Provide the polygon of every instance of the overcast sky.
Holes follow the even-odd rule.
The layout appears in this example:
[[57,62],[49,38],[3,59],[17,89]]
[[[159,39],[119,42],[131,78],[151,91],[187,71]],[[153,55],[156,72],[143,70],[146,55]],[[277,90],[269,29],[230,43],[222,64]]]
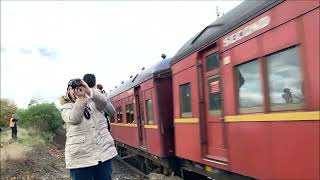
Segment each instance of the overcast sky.
[[178,1],[174,2],[168,1],[157,2],[153,1],[95,1],[91,2],[81,1],[1,1],[1,97],[11,99],[20,107],[26,107],[32,97],[37,97],[49,102],[58,102],[59,96],[65,94],[67,83],[71,78],[83,77],[84,73],[94,73],[97,78],[97,83],[101,83],[107,92],[128,79],[139,72],[142,67],[148,67],[161,59],[161,54],[164,53],[169,57],[173,56],[186,41],[216,19],[216,6],[219,6],[220,13],[225,13],[242,2],[238,1]]

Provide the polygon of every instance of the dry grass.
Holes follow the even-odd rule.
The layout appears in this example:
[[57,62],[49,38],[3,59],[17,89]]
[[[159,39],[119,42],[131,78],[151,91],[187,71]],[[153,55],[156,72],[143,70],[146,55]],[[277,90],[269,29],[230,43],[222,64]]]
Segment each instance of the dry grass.
[[49,137],[49,134],[44,132],[41,132],[37,130],[30,128],[26,129],[22,128],[18,128],[18,135],[17,133],[18,138],[16,140],[12,140],[11,137],[11,130],[8,130],[1,134],[1,144],[5,145],[4,146],[8,144],[23,144],[28,146],[37,145],[44,145],[46,144]]
[[[30,152],[31,148],[20,143],[16,142],[11,139],[11,131],[6,131],[2,133],[1,134],[1,143],[2,145],[0,155],[1,155],[0,158],[1,163],[11,160],[23,160],[27,159],[27,153]],[[21,136],[23,139],[27,139],[28,134],[26,130],[24,129],[18,129],[22,132],[20,132]]]
[[61,179],[70,180],[69,176],[65,168],[65,164],[63,160],[59,159],[52,154],[59,156],[60,158],[64,154],[54,154],[55,153],[60,153],[58,150],[54,151],[53,146],[51,146],[47,143],[49,134],[47,133],[40,132],[36,130],[19,128],[18,131],[18,137],[15,141],[11,139],[11,130],[7,130],[1,133],[1,140],[2,146],[0,149],[0,169],[1,179],[16,180],[24,179],[28,180],[41,179]]
[[8,130],[2,133],[1,134],[0,142],[2,146],[0,150],[1,150],[0,157],[0,161],[3,162],[10,160],[25,160],[29,157],[27,157],[27,153],[31,151],[33,145],[46,144],[46,138],[44,135],[33,129],[27,129],[19,128],[18,131],[18,138],[15,140],[11,139],[11,130]]
[[31,150],[31,148],[23,145],[21,144],[10,144],[3,146],[1,149],[1,163],[11,160],[26,160],[28,158],[27,155]]

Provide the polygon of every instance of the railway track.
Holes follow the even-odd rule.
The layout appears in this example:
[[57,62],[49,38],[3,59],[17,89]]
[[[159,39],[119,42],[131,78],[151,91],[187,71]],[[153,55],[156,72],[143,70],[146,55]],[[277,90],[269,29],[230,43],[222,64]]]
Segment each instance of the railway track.
[[119,156],[117,156],[116,159],[117,160],[119,161],[132,170],[143,177],[143,178],[148,179],[149,179],[148,175],[146,174],[142,171],[141,171],[137,168],[132,165],[124,160]]

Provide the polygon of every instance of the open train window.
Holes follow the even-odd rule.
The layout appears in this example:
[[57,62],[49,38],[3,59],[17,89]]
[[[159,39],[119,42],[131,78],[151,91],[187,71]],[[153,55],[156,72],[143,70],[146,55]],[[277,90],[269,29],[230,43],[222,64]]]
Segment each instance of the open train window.
[[123,123],[122,109],[122,108],[121,104],[117,109],[117,115],[118,119],[117,120],[118,123]]
[[152,101],[153,100],[149,99],[147,100],[146,101],[146,108],[147,120],[147,124],[153,124],[153,110]]
[[208,79],[208,87],[209,105],[209,114],[212,115],[221,115],[222,104],[221,87],[220,79],[220,75],[214,75]]
[[219,54],[217,53],[212,53],[214,54],[209,54],[211,55],[207,56],[206,65],[206,70],[209,71],[216,69],[218,69],[220,67],[219,60]]
[[127,106],[126,104],[126,111],[127,123],[134,123],[134,118],[133,105],[132,104],[128,104]]
[[303,108],[304,104],[303,85],[300,65],[299,60],[298,47],[293,47],[270,55],[266,57],[267,61],[268,75],[269,95],[270,101],[270,107],[271,111],[291,110]]
[[261,74],[260,61],[258,60],[254,60],[240,65],[236,67],[236,70],[237,86],[239,101],[238,99],[239,105],[239,109],[240,113],[244,113],[261,112],[263,111],[263,96],[261,86],[261,79],[262,81]]
[[184,117],[192,117],[191,104],[191,98],[190,83],[186,83],[188,84],[180,85],[180,106],[181,116]]
[[110,122],[113,123],[115,122],[115,116],[113,115],[111,116],[110,117]]

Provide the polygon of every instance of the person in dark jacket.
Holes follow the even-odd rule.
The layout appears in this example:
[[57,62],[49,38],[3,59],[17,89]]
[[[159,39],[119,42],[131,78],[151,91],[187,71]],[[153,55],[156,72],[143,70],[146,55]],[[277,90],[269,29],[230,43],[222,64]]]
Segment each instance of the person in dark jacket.
[[[87,83],[90,88],[94,88],[99,90],[100,92],[106,96],[107,96],[106,92],[103,90],[103,86],[100,84],[96,85],[96,78],[94,74],[85,74],[83,78],[83,80]],[[104,114],[107,120],[107,123],[109,132],[111,132],[110,115],[108,112],[104,112]]]
[[[108,128],[109,132],[111,132],[111,125],[110,122],[111,124],[109,114],[106,112],[104,112],[104,114],[107,120]],[[106,92],[103,90],[103,86],[100,84],[98,84],[97,87],[98,91],[99,89],[101,93],[106,95],[107,96]]]

